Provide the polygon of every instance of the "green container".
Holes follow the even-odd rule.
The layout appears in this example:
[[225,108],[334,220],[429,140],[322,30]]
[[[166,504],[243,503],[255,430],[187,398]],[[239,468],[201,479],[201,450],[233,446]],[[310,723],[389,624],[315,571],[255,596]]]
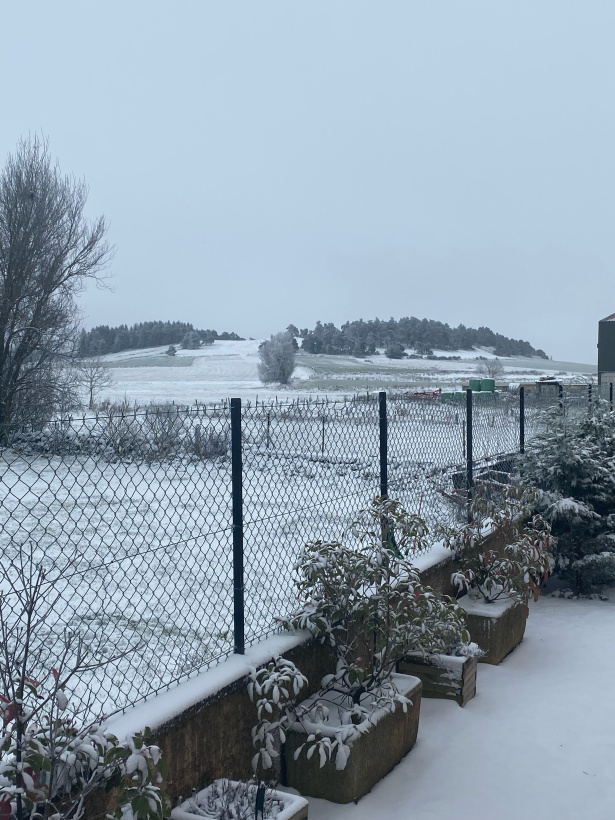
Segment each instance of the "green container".
[[457,391],[453,393],[453,400],[456,401],[466,401],[466,392],[464,391]]
[[453,399],[453,392],[442,392],[440,395],[441,400],[444,401],[449,401]]
[[477,391],[475,392],[481,391],[482,387],[481,386],[481,380],[479,379],[470,379],[469,382],[469,388],[473,391]]
[[491,392],[491,393],[495,392],[495,380],[490,378],[481,379],[481,390],[484,391]]

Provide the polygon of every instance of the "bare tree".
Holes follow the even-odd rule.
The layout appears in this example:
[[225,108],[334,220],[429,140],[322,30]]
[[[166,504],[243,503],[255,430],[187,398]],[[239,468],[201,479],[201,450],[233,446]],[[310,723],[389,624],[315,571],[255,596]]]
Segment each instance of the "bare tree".
[[88,191],[84,182],[62,174],[57,163],[52,163],[46,139],[35,137],[21,140],[0,174],[0,441],[6,437],[10,424],[34,422],[52,414],[65,399],[65,381],[58,376],[74,349],[79,319],[75,298],[90,279],[101,281],[102,272],[111,258],[112,250],[105,238],[107,227],[103,216],[90,223],[84,215]]
[[483,360],[477,369],[477,373],[482,376],[496,380],[501,379],[504,375],[504,367],[502,363],[498,358]]
[[263,342],[259,349],[260,361],[258,367],[259,377],[263,383],[273,383],[288,384],[295,367],[295,349],[293,343],[293,336],[286,331],[272,336],[269,341]]
[[100,357],[96,357],[91,359],[79,360],[76,366],[76,382],[86,391],[88,398],[88,406],[90,410],[95,410],[95,399],[99,392],[115,383],[114,382],[113,376],[108,366],[105,365]]

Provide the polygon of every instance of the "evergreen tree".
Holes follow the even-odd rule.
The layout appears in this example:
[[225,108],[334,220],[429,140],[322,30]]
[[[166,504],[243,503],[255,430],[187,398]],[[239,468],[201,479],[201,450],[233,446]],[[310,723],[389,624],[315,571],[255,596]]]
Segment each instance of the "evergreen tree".
[[574,405],[568,399],[562,408],[558,406],[546,412],[544,431],[532,440],[521,463],[521,472],[524,482],[539,489],[539,510],[552,525],[552,533],[558,538],[557,559],[559,570],[576,592],[587,592],[615,581],[615,417],[607,402],[594,403],[580,415],[574,415]]
[[192,330],[185,334],[182,340],[181,345],[183,349],[199,349],[201,345],[201,341],[199,335],[196,331]]
[[327,353],[335,355],[373,355],[377,347],[385,347],[394,343],[403,347],[432,352],[434,348],[443,350],[470,349],[477,346],[494,348],[497,356],[538,356],[548,358],[543,350],[535,350],[527,341],[510,339],[483,327],[473,329],[460,325],[454,329],[445,323],[426,319],[419,320],[415,317],[403,317],[397,321],[392,318],[385,321],[377,319],[366,321],[362,319],[344,323],[340,330],[330,323],[323,324],[319,320],[313,330],[301,329],[302,349],[310,354]]

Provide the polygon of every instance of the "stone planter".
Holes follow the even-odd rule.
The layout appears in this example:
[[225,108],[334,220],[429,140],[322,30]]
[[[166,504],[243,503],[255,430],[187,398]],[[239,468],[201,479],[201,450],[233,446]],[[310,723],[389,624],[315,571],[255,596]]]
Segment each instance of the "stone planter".
[[[269,793],[274,800],[283,803],[283,808],[277,814],[269,813],[264,814],[264,820],[275,817],[275,820],[306,820],[308,816],[308,803],[305,798],[279,790],[270,790]],[[201,807],[205,805],[212,786],[210,786],[196,794],[171,811],[171,820],[201,820],[205,817],[215,817],[216,814],[205,813]],[[237,781],[228,781],[232,787],[238,786]],[[251,809],[249,814],[252,818],[255,809]],[[219,784],[223,781],[215,781]],[[243,812],[240,816],[245,816]]]
[[486,663],[499,664],[522,640],[524,635],[528,610],[526,605],[515,601],[507,597],[498,600],[492,603],[485,603],[482,599],[478,600],[473,599],[466,595],[458,600],[458,604],[467,612],[467,627],[472,639],[485,653],[479,660]]
[[[336,770],[334,760],[328,762],[320,769],[318,754],[314,754],[308,761],[304,749],[296,762],[294,758],[295,750],[307,740],[304,732],[295,730],[287,732],[284,752],[286,784],[306,795],[340,803],[355,802],[372,789],[375,784],[394,768],[413,746],[417,738],[422,684],[420,680],[412,676],[395,674],[393,679],[399,691],[413,701],[405,713],[400,703],[395,711],[375,716],[376,723],[354,741],[345,769]],[[317,700],[318,693],[303,704]]]
[[429,698],[439,698],[455,700],[462,707],[475,696],[476,690],[477,666],[477,659],[462,657],[433,654],[424,656],[422,652],[414,652],[407,655],[397,666],[400,673],[416,676],[423,682],[422,697]]

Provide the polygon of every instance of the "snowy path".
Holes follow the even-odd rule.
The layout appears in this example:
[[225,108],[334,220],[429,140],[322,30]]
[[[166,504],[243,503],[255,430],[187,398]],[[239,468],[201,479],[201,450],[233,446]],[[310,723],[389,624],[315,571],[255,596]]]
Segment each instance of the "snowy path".
[[498,668],[480,664],[477,695],[464,709],[443,700],[422,701],[418,743],[400,765],[356,805],[342,806],[310,798],[309,820],[372,820],[378,816],[392,820],[517,820],[523,816],[531,820],[602,819],[615,817],[615,591],[608,602],[543,598],[533,606],[524,641]]

